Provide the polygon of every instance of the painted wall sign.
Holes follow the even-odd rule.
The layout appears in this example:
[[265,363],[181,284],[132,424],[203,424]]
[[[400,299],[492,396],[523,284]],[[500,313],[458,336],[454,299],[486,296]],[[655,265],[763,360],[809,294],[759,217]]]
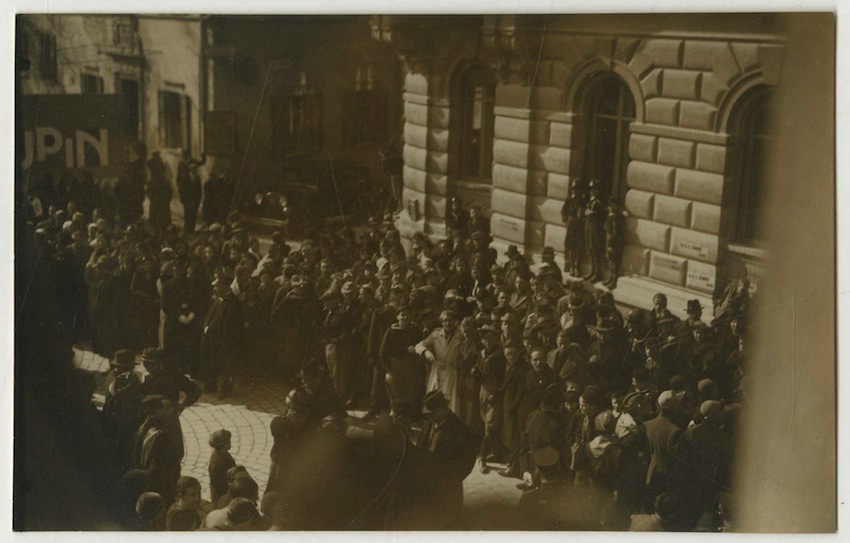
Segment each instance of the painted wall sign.
[[121,95],[29,95],[19,97],[19,120],[22,125],[22,141],[19,155],[25,179],[34,180],[46,174],[57,175],[66,170],[87,169],[96,178],[109,177],[120,175],[127,160],[129,143],[134,139],[127,130],[132,116],[125,97]]

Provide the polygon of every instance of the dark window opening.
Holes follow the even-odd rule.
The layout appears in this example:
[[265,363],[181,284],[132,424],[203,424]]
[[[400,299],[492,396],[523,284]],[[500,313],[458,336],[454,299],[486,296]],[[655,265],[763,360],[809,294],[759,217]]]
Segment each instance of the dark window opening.
[[140,116],[140,104],[139,85],[138,81],[119,77],[116,85],[118,93],[126,97],[126,101],[128,109],[127,122],[127,129],[128,133],[133,135],[138,136],[140,128],[139,126]]
[[362,144],[378,143],[383,141],[386,137],[387,111],[387,93],[382,90],[358,90],[348,92],[346,98],[345,127],[345,140],[350,147]]
[[771,93],[766,89],[757,89],[748,96],[743,97],[738,105],[734,121],[735,152],[737,176],[737,205],[736,222],[732,238],[735,243],[753,246],[760,246],[763,239],[761,227],[766,169],[766,160],[771,144],[774,139],[771,121]]
[[603,199],[616,198],[622,205],[626,192],[626,174],[629,158],[628,154],[629,126],[635,119],[635,103],[630,91],[624,82],[617,76],[610,74],[602,74],[591,78],[586,84],[584,94],[585,106],[586,148],[581,173],[586,180],[597,179],[600,183]]
[[81,86],[81,94],[103,94],[104,90],[104,83],[103,78],[92,74],[81,74],[80,80]]
[[58,66],[57,53],[56,36],[48,33],[40,33],[40,43],[41,47],[40,54],[38,61],[40,68],[40,75],[42,80],[46,82],[53,83],[58,82]]
[[186,149],[191,147],[191,97],[175,92],[167,91],[159,91],[160,146],[166,148],[175,148]]
[[463,70],[457,77],[454,98],[452,105],[452,149],[455,156],[455,174],[460,177],[489,182],[492,175],[493,149],[495,116],[494,111],[496,82],[485,68],[475,65]]
[[317,152],[322,150],[323,140],[323,121],[322,94],[304,94],[273,98],[271,103],[273,124],[272,129],[273,146],[277,155],[281,157],[296,154]]

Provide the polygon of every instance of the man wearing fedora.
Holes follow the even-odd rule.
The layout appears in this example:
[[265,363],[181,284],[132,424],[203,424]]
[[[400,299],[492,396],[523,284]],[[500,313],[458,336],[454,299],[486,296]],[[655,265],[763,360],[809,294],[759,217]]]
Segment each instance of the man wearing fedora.
[[474,465],[478,446],[474,435],[452,411],[446,398],[439,390],[433,390],[426,395],[423,402],[423,412],[427,417],[418,444],[420,448],[430,453],[433,486],[431,496],[434,500],[432,509],[437,515],[438,522],[449,524],[457,517],[463,506],[463,481]]
[[218,392],[221,398],[226,396],[233,390],[234,372],[241,359],[245,326],[241,304],[230,287],[233,280],[232,272],[227,268],[222,268],[216,273],[213,283],[214,290],[212,300],[203,323],[202,334],[202,365],[205,376],[204,383],[206,392]]

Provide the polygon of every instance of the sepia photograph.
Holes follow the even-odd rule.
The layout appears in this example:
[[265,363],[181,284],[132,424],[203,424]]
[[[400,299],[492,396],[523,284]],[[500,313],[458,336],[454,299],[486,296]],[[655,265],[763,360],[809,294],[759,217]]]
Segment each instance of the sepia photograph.
[[206,13],[198,2],[189,13],[17,11],[14,20],[14,174],[14,425],[11,514],[13,531],[493,531],[835,533],[839,524],[836,71],[836,12],[569,12],[569,4],[540,13],[238,13]]

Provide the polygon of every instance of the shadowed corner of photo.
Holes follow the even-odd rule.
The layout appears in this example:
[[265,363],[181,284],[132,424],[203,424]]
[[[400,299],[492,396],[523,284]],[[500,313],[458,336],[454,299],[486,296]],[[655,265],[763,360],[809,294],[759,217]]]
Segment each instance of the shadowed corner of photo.
[[831,13],[786,15],[778,30],[787,36],[782,79],[788,82],[777,95],[775,133],[779,135],[772,156],[768,156],[768,174],[772,180],[766,199],[764,231],[769,232],[768,246],[772,264],[755,307],[759,322],[753,338],[755,348],[752,366],[751,411],[743,421],[741,455],[737,477],[741,498],[741,532],[834,532],[837,528],[836,280],[835,87],[835,16]]

